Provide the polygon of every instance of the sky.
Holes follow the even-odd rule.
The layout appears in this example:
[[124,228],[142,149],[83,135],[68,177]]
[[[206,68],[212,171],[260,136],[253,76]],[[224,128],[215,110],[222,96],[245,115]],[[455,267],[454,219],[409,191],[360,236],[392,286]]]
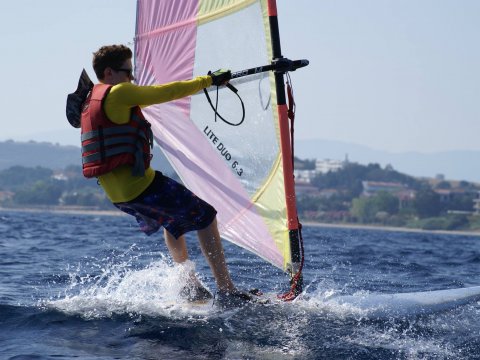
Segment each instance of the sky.
[[[325,139],[364,145],[374,149],[395,152],[417,151],[427,153],[452,150],[480,150],[480,48],[478,40],[480,33],[480,0],[277,0],[283,56],[293,59],[309,59],[309,67],[291,73],[297,106],[295,134],[297,139]],[[136,0],[88,0],[76,1],[54,0],[16,0],[0,2],[0,29],[2,48],[1,66],[4,85],[0,99],[2,108],[0,140],[12,139],[18,141],[36,140],[78,145],[78,135],[65,118],[65,95],[75,90],[80,72],[84,67],[94,79],[91,63],[92,52],[104,44],[121,43],[133,45]]]

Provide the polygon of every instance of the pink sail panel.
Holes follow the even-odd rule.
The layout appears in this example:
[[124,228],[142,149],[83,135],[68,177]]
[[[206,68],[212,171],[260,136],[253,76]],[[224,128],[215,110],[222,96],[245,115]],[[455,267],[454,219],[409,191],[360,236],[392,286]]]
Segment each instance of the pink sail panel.
[[[286,225],[285,197],[282,182],[282,170],[277,126],[270,98],[275,98],[269,77],[237,85],[247,108],[244,125],[234,128],[222,122],[215,122],[213,113],[204,96],[199,95],[145,108],[143,112],[150,122],[157,142],[186,186],[217,209],[219,226],[222,237],[256,254],[281,269],[285,269],[289,261],[288,232]],[[137,7],[137,24],[135,44],[136,79],[141,86],[190,79],[221,67],[238,70],[270,62],[265,32],[265,1],[212,0],[206,1],[193,0],[169,1],[139,0]],[[238,100],[220,90],[220,111],[237,120],[240,116]],[[231,25],[235,28],[235,34],[230,35],[228,30]]]

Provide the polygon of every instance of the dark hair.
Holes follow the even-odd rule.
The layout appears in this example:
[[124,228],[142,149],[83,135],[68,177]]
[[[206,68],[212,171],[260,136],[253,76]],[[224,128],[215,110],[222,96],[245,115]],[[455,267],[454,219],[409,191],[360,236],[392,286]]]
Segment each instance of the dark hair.
[[131,49],[126,46],[122,45],[109,45],[107,46],[102,46],[100,49],[93,53],[93,68],[95,72],[98,79],[101,80],[104,78],[104,72],[107,67],[109,67],[113,69],[117,69],[121,67],[125,61],[132,58],[132,53]]

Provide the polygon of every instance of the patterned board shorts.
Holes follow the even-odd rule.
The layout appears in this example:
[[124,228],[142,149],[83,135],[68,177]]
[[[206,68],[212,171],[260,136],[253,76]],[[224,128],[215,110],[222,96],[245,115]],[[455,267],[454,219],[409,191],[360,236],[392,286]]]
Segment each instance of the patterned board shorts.
[[148,235],[155,233],[163,226],[166,230],[176,238],[190,231],[204,229],[213,222],[217,212],[213,207],[198,197],[181,184],[165,176],[160,172],[157,171],[154,179],[151,185],[140,195],[136,198],[128,202],[114,203],[115,206],[124,212],[135,217],[142,231]]

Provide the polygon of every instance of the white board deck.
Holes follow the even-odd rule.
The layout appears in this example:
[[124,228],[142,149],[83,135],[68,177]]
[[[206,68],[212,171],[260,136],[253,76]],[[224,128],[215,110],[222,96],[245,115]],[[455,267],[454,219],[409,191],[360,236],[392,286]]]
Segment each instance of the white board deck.
[[371,293],[358,295],[338,296],[330,298],[327,302],[342,306],[348,306],[364,312],[367,317],[408,316],[438,312],[448,310],[463,305],[480,300],[480,286],[471,287],[431,291],[387,294],[377,294]]

